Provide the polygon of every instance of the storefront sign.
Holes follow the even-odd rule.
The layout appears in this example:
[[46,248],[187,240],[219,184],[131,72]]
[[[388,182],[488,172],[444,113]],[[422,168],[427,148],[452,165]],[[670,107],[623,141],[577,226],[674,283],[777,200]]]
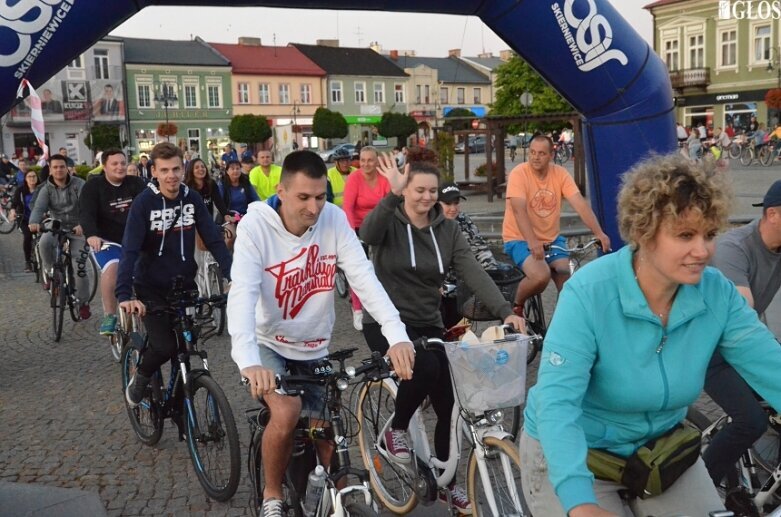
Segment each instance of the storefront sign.
[[381,116],[371,115],[365,115],[351,116],[343,116],[348,124],[378,124],[381,120]]

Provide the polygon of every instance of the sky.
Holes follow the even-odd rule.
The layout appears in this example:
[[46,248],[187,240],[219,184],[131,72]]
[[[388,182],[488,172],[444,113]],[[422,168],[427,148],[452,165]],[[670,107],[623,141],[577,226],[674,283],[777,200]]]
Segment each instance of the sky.
[[[449,49],[461,48],[463,56],[474,56],[484,51],[496,55],[508,46],[477,17],[465,16],[353,11],[306,10],[246,7],[147,7],[116,28],[111,34],[117,36],[169,39],[189,39],[197,35],[209,42],[236,43],[240,36],[260,37],[263,45],[286,45],[290,42],[312,44],[318,39],[339,39],[342,47],[366,47],[375,40],[386,50],[414,50],[418,56],[445,57]],[[652,17],[643,7],[652,0],[609,0],[612,5],[624,16],[641,36],[651,43]]]

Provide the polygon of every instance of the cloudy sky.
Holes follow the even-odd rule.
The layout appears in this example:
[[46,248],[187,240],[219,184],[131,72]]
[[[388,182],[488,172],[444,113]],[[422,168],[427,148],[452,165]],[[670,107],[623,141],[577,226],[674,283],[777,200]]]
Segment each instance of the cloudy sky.
[[[446,56],[448,49],[461,48],[464,55],[476,55],[484,50],[496,54],[508,46],[476,17],[357,11],[304,10],[260,8],[193,7],[147,7],[110,33],[119,36],[170,39],[187,39],[196,35],[210,42],[235,43],[240,36],[260,37],[264,45],[285,45],[290,42],[314,43],[316,39],[338,38],[343,46],[368,46],[370,42],[377,41],[385,49],[415,50],[418,56]],[[650,14],[641,8],[652,0],[609,0],[647,41],[651,42],[652,22]]]

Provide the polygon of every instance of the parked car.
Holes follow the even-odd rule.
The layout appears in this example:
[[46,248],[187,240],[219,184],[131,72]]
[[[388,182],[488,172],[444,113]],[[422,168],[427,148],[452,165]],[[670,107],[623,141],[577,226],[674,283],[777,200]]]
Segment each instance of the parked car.
[[358,153],[354,144],[347,143],[343,143],[335,146],[319,153],[320,157],[327,163],[333,162],[333,155],[336,150],[343,148],[347,149],[350,153],[352,159],[358,159]]
[[[485,136],[479,136],[475,137],[468,137],[468,144],[469,154],[474,153],[485,152],[486,144],[486,140]],[[460,154],[464,154],[466,146],[466,142],[459,142],[455,147],[455,153]]]

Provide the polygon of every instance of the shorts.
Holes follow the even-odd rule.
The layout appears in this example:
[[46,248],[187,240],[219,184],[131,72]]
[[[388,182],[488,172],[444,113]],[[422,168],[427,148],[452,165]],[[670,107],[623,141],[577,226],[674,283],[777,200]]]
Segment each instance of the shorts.
[[[323,361],[323,358],[311,361],[296,361],[287,359],[272,349],[263,345],[259,345],[261,363],[263,367],[271,369],[278,375],[283,375],[289,373],[289,365],[299,366],[303,369],[310,371],[309,366]],[[302,403],[302,414],[316,418],[322,417],[326,415],[325,411],[326,387],[321,385],[313,385],[308,385],[303,395],[301,395]]]
[[91,252],[102,272],[105,271],[107,267],[114,263],[118,263],[122,254],[122,247],[118,244],[104,241],[103,245],[100,250],[96,252]]
[[[526,259],[531,255],[527,242],[528,241],[517,240],[506,242],[504,246],[504,251],[513,261],[517,265],[521,267]],[[545,261],[550,264],[556,260],[563,259],[568,259],[569,255],[557,249],[552,249],[545,253]],[[567,247],[566,239],[560,235],[549,244],[563,248]]]

